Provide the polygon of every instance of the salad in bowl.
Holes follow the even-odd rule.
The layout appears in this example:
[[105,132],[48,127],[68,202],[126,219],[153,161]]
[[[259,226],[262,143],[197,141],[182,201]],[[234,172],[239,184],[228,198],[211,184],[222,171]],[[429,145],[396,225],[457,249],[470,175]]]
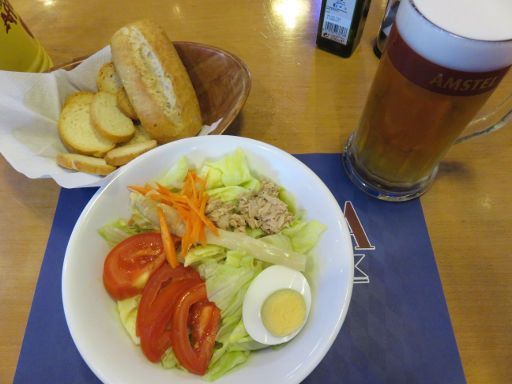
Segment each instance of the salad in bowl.
[[267,375],[270,381],[299,382],[317,365],[336,337],[347,311],[352,286],[353,262],[350,237],[340,208],[326,187],[308,168],[291,156],[269,145],[252,140],[225,136],[186,139],[169,144],[136,160],[93,197],[77,222],[67,248],[63,272],[63,297],[66,319],[77,348],[96,375],[105,382],[163,382],[177,377],[186,381],[256,382]]

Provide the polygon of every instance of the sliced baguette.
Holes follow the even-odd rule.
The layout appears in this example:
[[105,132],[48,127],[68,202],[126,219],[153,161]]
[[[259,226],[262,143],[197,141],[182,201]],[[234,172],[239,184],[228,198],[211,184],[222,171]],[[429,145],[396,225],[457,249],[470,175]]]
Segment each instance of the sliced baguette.
[[79,92],[69,97],[65,103],[58,122],[58,127],[59,135],[66,148],[72,152],[76,152],[80,154],[101,157],[116,146],[114,142],[100,135],[94,128],[91,121],[90,113],[91,105],[94,95],[93,93],[85,92]]
[[105,160],[101,158],[99,158],[77,154],[63,153],[59,153],[56,158],[57,164],[67,169],[75,170],[93,174],[102,175],[106,175],[110,173],[116,169],[114,166],[107,164]]
[[117,104],[120,110],[128,117],[133,120],[138,120],[137,115],[131,104],[129,99],[124,88],[120,90],[119,90],[116,95],[117,99]]
[[123,165],[127,163],[138,156],[158,146],[156,140],[151,140],[133,144],[128,144],[115,148],[108,152],[105,156],[105,161],[109,164],[115,166],[119,166]]
[[108,92],[116,95],[118,91],[122,89],[123,85],[118,75],[117,74],[113,63],[110,62],[103,65],[100,69],[97,76],[96,80],[98,91]]
[[133,137],[125,144],[133,144],[145,142],[153,140],[149,134],[147,132],[140,124],[136,124],[135,127],[135,133]]
[[120,143],[125,142],[131,139],[135,133],[133,121],[122,113],[117,106],[116,95],[106,92],[99,92],[95,94],[91,104],[91,117],[94,128],[105,138],[115,143]]
[[112,36],[111,45],[112,56],[115,67],[137,116],[150,135],[160,143],[164,143],[181,138],[196,135],[201,128],[202,120],[197,97],[188,74],[181,60],[172,43],[162,29],[146,20],[142,20],[121,28]]

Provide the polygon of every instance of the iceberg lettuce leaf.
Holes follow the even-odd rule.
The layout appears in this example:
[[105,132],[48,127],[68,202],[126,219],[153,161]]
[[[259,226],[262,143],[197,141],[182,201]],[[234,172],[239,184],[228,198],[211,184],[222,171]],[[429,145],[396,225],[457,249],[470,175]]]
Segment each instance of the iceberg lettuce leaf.
[[277,234],[265,236],[258,239],[267,243],[288,251],[293,251],[294,249],[293,247],[291,238],[281,233],[277,233]]
[[210,365],[207,374],[203,377],[209,381],[214,381],[218,379],[238,366],[244,363],[248,360],[249,356],[249,351],[230,351],[223,354],[214,364]]
[[319,241],[322,234],[327,228],[325,225],[315,220],[308,222],[300,222],[288,228],[283,229],[281,233],[289,237],[294,251],[299,253],[306,254],[314,248]]
[[241,184],[242,187],[252,192],[255,192],[260,190],[261,188],[261,183],[258,179],[254,178]]
[[155,180],[158,183],[170,189],[176,189],[180,190],[183,186],[184,180],[189,170],[189,166],[186,157],[181,157],[165,174]]
[[221,311],[222,316],[233,312],[238,308],[242,306],[244,296],[250,282],[262,269],[261,263],[255,262],[253,258],[247,255],[244,251],[228,251],[225,262],[214,262],[211,260],[198,268],[199,272],[205,280],[209,300],[213,301]]
[[207,235],[207,243],[222,246],[232,250],[237,249],[245,251],[250,255],[262,261],[273,264],[283,265],[301,271],[305,271],[306,265],[306,255],[292,250],[287,250],[261,240],[253,238],[243,233],[225,231],[219,229],[219,236],[215,235],[210,232]]
[[180,368],[180,365],[174,353],[172,348],[169,348],[163,355],[161,358],[161,363],[163,367],[163,368],[168,369],[176,368]]
[[209,198],[213,199],[217,199],[226,202],[236,200],[240,198],[243,195],[250,192],[250,190],[243,187],[237,186],[229,186],[223,187],[214,188],[207,191]]
[[140,304],[141,295],[137,295],[126,299],[117,301],[117,309],[119,314],[120,320],[124,328],[129,335],[134,344],[138,345],[140,344],[140,340],[136,333],[136,322],[138,310],[139,302]]
[[110,247],[113,247],[127,238],[133,235],[143,232],[139,227],[133,224],[129,224],[125,219],[119,219],[112,222],[106,224],[101,227],[98,231],[104,240],[106,240]]
[[225,186],[239,186],[249,182],[255,183],[252,181],[255,179],[251,173],[244,152],[238,148],[237,150],[229,154],[214,162],[206,162],[205,164],[199,172],[199,174],[203,176],[208,175],[207,189]]
[[223,259],[226,255],[226,249],[222,247],[210,244],[202,246],[203,245],[197,246],[189,250],[185,257],[185,261],[184,265],[187,266],[193,265],[202,262],[206,261],[206,259],[218,260]]
[[280,200],[284,202],[287,206],[288,210],[293,214],[295,215],[297,213],[297,209],[295,199],[295,197],[285,189],[281,188],[278,196]]
[[131,220],[138,226],[147,230],[151,230],[159,228],[159,224],[157,212],[157,203],[152,200],[147,198],[141,194],[136,192],[133,192],[129,194],[130,202]]

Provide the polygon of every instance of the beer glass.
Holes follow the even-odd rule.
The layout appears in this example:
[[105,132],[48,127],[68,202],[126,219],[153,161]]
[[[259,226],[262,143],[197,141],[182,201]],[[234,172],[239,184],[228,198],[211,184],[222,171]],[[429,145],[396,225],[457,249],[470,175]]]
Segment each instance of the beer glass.
[[47,70],[54,65],[52,61],[38,40],[32,34],[19,15],[17,14],[8,0],[0,0],[0,70],[31,72],[42,72]]
[[[505,124],[512,104],[510,98],[491,114],[470,123],[489,98],[512,64],[512,26],[508,20],[512,15],[512,4],[507,0],[491,0],[487,2],[466,2],[462,0],[402,0],[382,58],[377,71],[357,130],[350,136],[343,155],[344,166],[351,180],[361,189],[372,196],[389,201],[405,201],[419,196],[427,190],[435,176],[440,161],[454,142],[465,140],[459,136],[468,125],[479,128],[471,136],[496,129]],[[493,14],[486,19],[478,14]],[[483,7],[488,12],[481,12],[477,6]],[[489,119],[494,119],[493,124],[489,124]]]

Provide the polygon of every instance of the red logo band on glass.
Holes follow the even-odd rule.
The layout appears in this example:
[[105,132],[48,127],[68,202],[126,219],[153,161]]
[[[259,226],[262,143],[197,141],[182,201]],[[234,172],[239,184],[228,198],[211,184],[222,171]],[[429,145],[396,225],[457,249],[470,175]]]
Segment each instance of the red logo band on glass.
[[391,31],[387,46],[387,53],[392,63],[399,72],[405,77],[417,85],[434,92],[448,95],[463,96],[468,96],[480,94],[493,90],[497,86],[508,70],[510,66],[493,71],[483,72],[468,72],[455,70],[443,67],[432,62],[422,57],[408,45],[400,35],[396,26],[394,26]]

